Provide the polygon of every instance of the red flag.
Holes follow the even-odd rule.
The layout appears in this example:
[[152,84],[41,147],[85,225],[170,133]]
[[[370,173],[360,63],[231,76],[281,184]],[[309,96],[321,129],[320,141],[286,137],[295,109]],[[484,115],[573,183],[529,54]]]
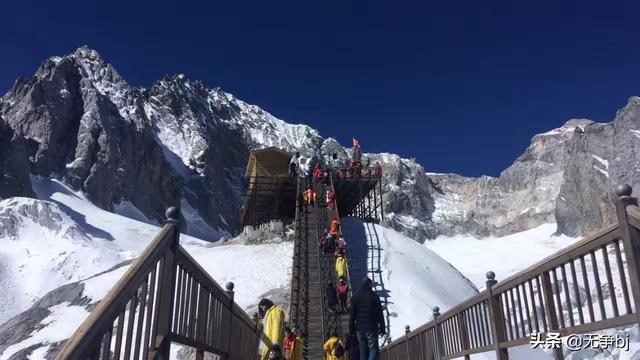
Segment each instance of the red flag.
[[359,149],[360,145],[357,139],[353,138],[352,137],[353,145],[354,147],[358,147]]

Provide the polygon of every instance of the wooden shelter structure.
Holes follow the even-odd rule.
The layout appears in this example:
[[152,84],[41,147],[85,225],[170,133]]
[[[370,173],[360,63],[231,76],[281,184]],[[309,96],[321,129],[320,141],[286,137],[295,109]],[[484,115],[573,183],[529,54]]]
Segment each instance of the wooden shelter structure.
[[293,219],[295,214],[296,186],[295,179],[289,178],[289,164],[293,156],[291,153],[275,147],[270,147],[252,151],[249,158],[245,175],[247,182],[247,190],[241,211],[241,222],[243,226],[249,225],[256,226],[277,219]]

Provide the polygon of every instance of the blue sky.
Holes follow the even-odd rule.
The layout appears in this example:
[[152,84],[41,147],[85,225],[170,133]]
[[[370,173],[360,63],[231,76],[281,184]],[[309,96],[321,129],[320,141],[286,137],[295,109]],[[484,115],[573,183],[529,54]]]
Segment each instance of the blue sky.
[[3,3],[0,19],[0,92],[7,92],[17,77],[30,76],[47,56],[67,54],[83,44],[95,49],[133,85],[148,86],[166,74],[179,73],[229,91],[245,101],[256,104],[291,123],[305,123],[349,146],[352,135],[360,139],[364,151],[386,151],[417,158],[427,171],[496,176],[526,149],[533,135],[560,126],[570,118],[583,117],[610,122],[631,95],[640,95],[640,27],[638,7],[631,2],[601,1],[525,1],[351,2],[265,1],[259,2],[219,1],[44,2],[11,0]]

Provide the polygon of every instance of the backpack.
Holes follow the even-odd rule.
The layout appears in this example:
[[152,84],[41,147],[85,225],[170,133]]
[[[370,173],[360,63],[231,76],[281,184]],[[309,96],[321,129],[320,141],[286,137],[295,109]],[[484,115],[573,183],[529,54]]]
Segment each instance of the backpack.
[[345,354],[345,350],[341,342],[339,340],[334,347],[333,352],[333,356],[337,357],[341,357]]
[[346,285],[344,286],[339,285],[338,287],[338,291],[339,295],[343,296],[347,294],[347,287]]

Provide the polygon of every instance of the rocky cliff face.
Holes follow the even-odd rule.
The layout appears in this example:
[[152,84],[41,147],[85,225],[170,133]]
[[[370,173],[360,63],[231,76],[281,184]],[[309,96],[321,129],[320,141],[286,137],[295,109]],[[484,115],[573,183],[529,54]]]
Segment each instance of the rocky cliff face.
[[505,235],[525,230],[543,223],[555,222],[559,225],[557,232],[573,236],[579,236],[598,229],[615,221],[612,190],[616,184],[624,182],[636,187],[640,184],[640,130],[640,98],[632,97],[624,108],[619,111],[612,122],[603,124],[584,119],[570,120],[560,128],[534,136],[529,149],[498,177],[467,178],[452,174],[433,174],[429,176],[435,185],[435,208],[430,221],[443,233],[468,232],[479,236],[494,235]]
[[[336,153],[343,160],[349,152],[332,138],[325,139],[315,130],[305,125],[291,125],[274,117],[259,107],[247,104],[218,88],[210,89],[181,75],[168,76],[145,89],[132,87],[92,49],[80,48],[71,55],[47,59],[33,77],[17,80],[14,86],[0,101],[0,197],[33,196],[29,175],[58,177],[84,192],[94,203],[109,211],[124,201],[129,201],[149,218],[160,219],[166,206],[181,203],[185,214],[213,229],[233,232],[239,228],[238,211],[244,191],[243,175],[249,153],[252,149],[273,146],[300,152],[302,166],[318,161],[327,162],[329,154]],[[414,161],[391,154],[364,154],[373,161],[382,161],[384,168],[384,204],[387,224],[420,241],[442,234],[467,233],[478,235],[502,235],[523,230],[548,222],[558,222],[558,232],[576,235],[598,228],[614,218],[609,190],[617,182],[639,183],[640,99],[632,98],[611,123],[597,124],[587,120],[571,120],[562,127],[534,137],[527,151],[497,178],[468,178],[452,174],[431,174]]]

